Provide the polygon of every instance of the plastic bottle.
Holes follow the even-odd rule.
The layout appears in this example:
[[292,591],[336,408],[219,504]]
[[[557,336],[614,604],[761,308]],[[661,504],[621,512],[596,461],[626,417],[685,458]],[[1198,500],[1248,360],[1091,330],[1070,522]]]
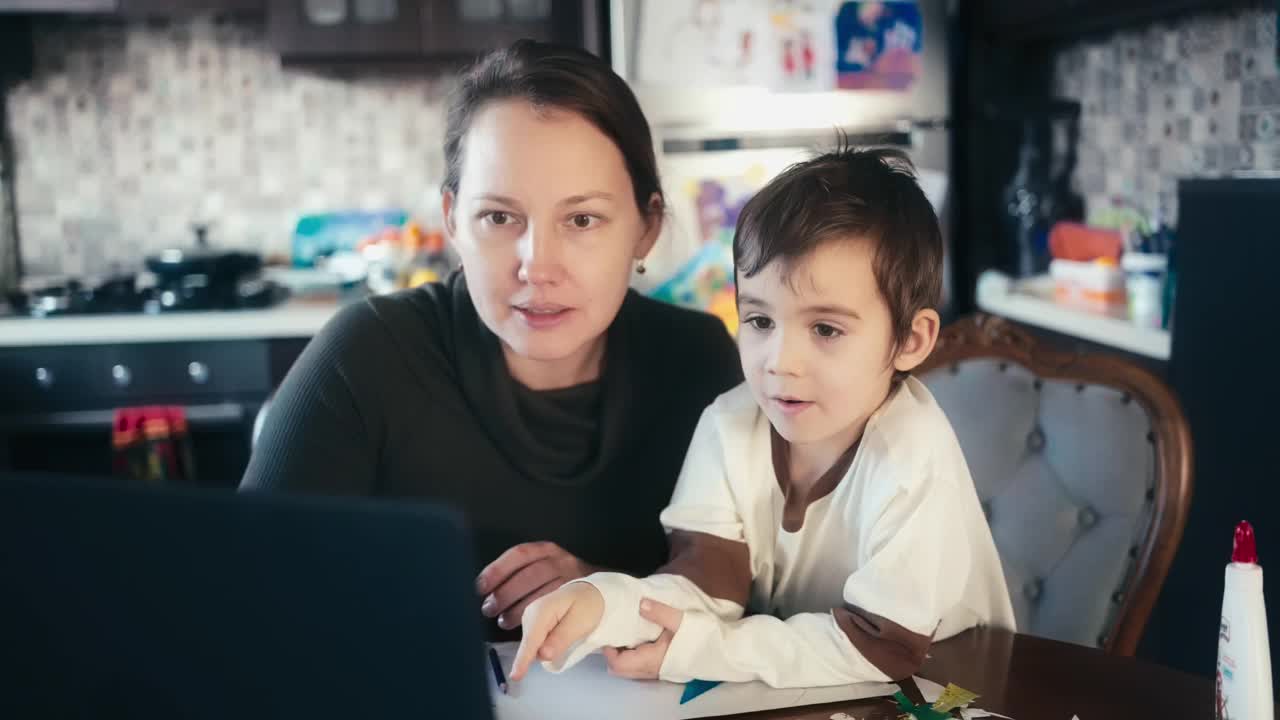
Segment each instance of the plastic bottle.
[[1246,521],[1241,521],[1235,531],[1232,561],[1226,568],[1223,606],[1220,627],[1216,687],[1215,717],[1219,720],[1273,720],[1274,714],[1269,647],[1263,588],[1263,572],[1257,561],[1256,543],[1252,526]]

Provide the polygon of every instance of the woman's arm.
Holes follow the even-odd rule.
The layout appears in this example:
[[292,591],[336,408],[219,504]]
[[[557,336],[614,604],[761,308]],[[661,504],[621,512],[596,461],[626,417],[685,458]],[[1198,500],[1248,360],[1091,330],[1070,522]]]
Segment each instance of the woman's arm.
[[279,490],[351,495],[372,495],[376,484],[378,398],[377,363],[395,350],[374,310],[364,302],[342,309],[306,347],[277,390],[240,486],[241,490]]

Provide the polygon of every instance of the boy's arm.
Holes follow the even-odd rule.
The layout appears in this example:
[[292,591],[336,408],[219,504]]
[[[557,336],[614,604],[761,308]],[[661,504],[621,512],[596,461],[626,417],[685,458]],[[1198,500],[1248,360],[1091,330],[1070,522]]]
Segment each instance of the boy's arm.
[[737,681],[759,680],[775,687],[810,687],[902,679],[914,673],[922,664],[942,614],[960,600],[970,568],[969,547],[946,529],[950,494],[937,488],[915,493],[899,492],[877,519],[866,538],[871,555],[845,582],[842,605],[824,613],[801,613],[784,620],[760,614],[729,624],[703,613],[686,613],[663,661],[660,678],[678,683],[694,679]]
[[712,406],[705,411],[696,429],[670,504],[660,517],[668,531],[669,561],[649,577],[637,578],[620,573],[598,572],[578,581],[594,585],[604,598],[604,613],[595,630],[580,642],[555,669],[565,669],[601,647],[630,647],[657,639],[662,628],[638,615],[640,599],[651,598],[678,609],[703,613],[724,621],[741,618],[750,593],[752,579],[749,550],[743,534],[743,527],[725,471],[725,455]]

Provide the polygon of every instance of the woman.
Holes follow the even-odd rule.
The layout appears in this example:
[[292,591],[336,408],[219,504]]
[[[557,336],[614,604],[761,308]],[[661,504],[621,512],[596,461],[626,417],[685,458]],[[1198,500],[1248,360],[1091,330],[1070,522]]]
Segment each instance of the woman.
[[[604,62],[583,52],[523,40],[485,58],[462,78],[449,106],[442,205],[448,234],[464,269],[440,284],[365,301],[342,311],[307,347],[278,391],[241,487],[421,499],[453,504],[466,514],[475,534],[483,612],[505,630],[516,627],[528,602],[601,566],[643,575],[665,560],[666,542],[657,518],[669,497],[701,409],[742,379],[733,343],[720,321],[709,316],[657,303],[629,290],[629,281],[660,234],[664,205],[649,128],[630,89]],[[448,549],[405,549],[429,554]]]

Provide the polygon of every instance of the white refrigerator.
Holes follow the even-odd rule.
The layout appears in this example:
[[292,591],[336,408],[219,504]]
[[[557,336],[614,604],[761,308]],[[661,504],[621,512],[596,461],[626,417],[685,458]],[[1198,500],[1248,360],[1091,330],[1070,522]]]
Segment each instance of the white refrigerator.
[[854,145],[883,144],[903,147],[916,163],[923,185],[938,211],[948,246],[944,305],[950,300],[949,202],[949,74],[947,29],[955,7],[947,0],[889,0],[882,2],[824,0],[610,0],[611,64],[635,91],[653,131],[669,209],[662,236],[637,287],[673,299],[664,290],[677,280],[703,286],[695,298],[687,291],[682,304],[705,305],[708,277],[692,278],[718,260],[707,244],[731,237],[731,223],[744,199],[780,170],[834,144],[837,129],[847,134]]

